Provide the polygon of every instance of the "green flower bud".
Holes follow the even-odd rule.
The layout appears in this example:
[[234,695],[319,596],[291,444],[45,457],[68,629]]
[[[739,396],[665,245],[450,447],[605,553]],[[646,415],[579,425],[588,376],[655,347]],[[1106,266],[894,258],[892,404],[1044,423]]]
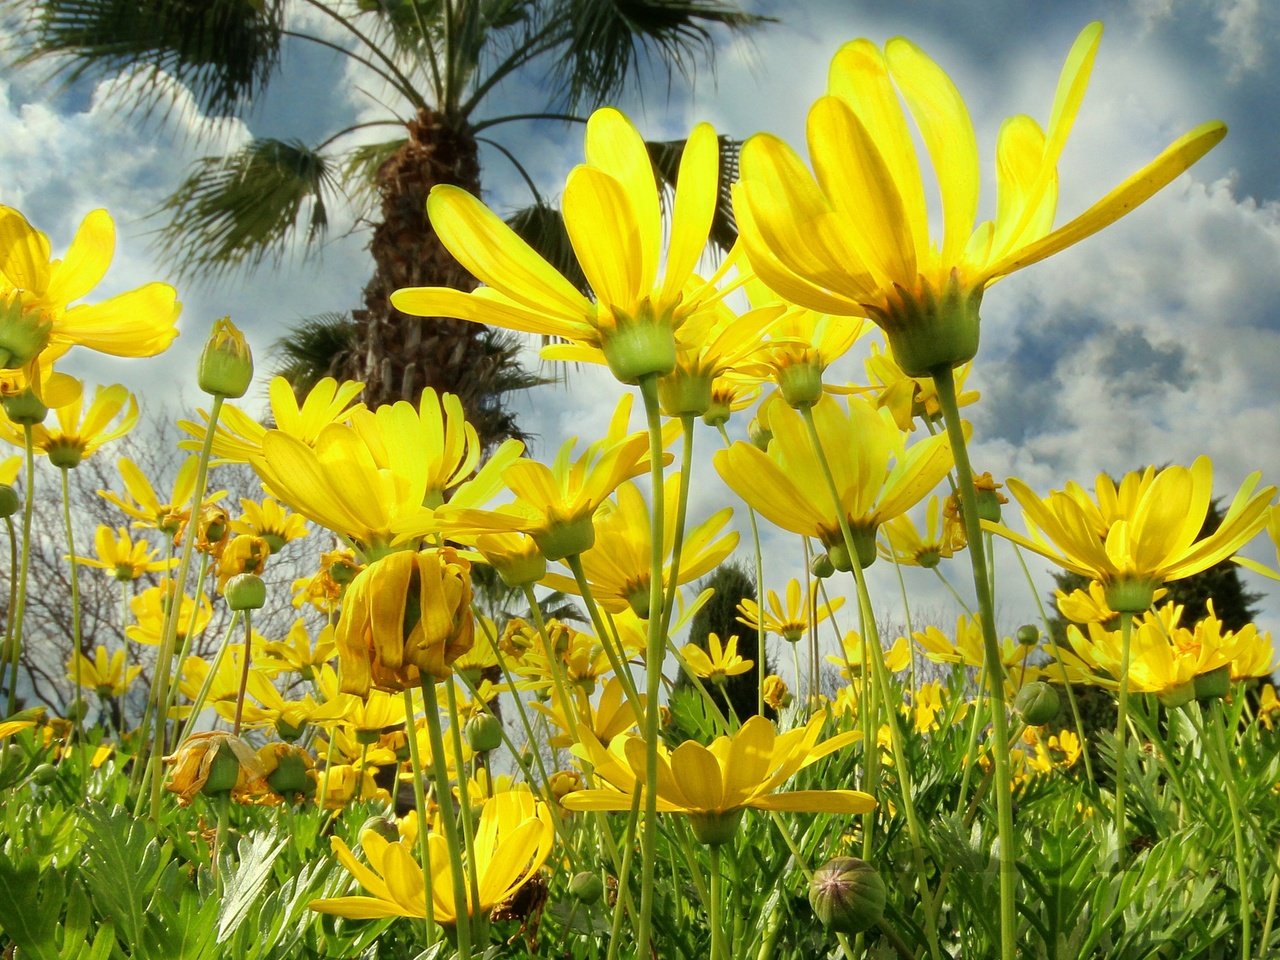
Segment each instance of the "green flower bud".
[[812,575],[818,579],[826,579],[834,575],[836,569],[829,555],[824,553],[816,555],[811,562],[810,570]]
[[475,752],[486,753],[497,748],[502,743],[502,722],[492,715],[487,713],[475,716],[466,722],[463,731],[468,743]]
[[1016,634],[1016,639],[1019,644],[1025,646],[1033,647],[1038,644],[1040,637],[1039,629],[1035,625],[1029,624],[1024,624],[1017,629]]
[[208,777],[200,789],[205,795],[212,796],[229,793],[234,789],[238,780],[240,769],[240,762],[229,742],[217,743],[215,755],[210,765]]
[[390,842],[396,842],[400,840],[399,832],[395,823],[385,816],[372,816],[365,821],[359,830],[359,834],[369,831],[373,831]]
[[238,574],[227,581],[224,594],[231,609],[237,611],[261,609],[265,605],[266,595],[266,587],[264,581],[259,577],[253,574]]
[[3,398],[3,406],[5,413],[14,424],[34,426],[42,423],[49,412],[49,407],[28,388],[21,393]]
[[234,399],[244,396],[253,378],[253,364],[251,352],[242,333],[231,322],[229,317],[224,317],[216,321],[200,357],[197,369],[198,384],[203,391],[213,396]]
[[568,887],[570,895],[580,902],[587,904],[593,904],[599,901],[603,895],[604,885],[599,875],[584,871],[576,874],[570,879]]
[[23,367],[38,356],[49,343],[53,323],[37,310],[24,310],[20,293],[14,291],[0,307],[0,369],[15,369]]
[[277,759],[277,766],[266,778],[268,786],[277,793],[284,795],[311,792],[311,781],[309,777],[304,752],[299,748],[290,748],[286,750],[281,750]]
[[57,771],[56,767],[48,763],[42,763],[35,768],[32,773],[32,778],[38,785],[45,786],[52,784],[57,779]]
[[16,515],[21,507],[20,499],[16,490],[10,484],[0,484],[0,518],[6,518]]
[[1057,716],[1060,708],[1060,698],[1055,688],[1043,681],[1034,681],[1025,685],[1018,693],[1014,702],[1014,708],[1027,724],[1033,726],[1040,726],[1050,722]]
[[809,900],[815,914],[829,931],[851,935],[863,932],[874,926],[882,917],[887,898],[885,885],[878,873],[871,865],[860,859],[848,857],[833,858],[815,871],[809,887]]

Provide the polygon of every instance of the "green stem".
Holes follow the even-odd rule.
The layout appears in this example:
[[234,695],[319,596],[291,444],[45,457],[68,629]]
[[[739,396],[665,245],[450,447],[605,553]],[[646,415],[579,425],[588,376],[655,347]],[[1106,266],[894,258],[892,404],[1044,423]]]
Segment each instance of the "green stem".
[[992,598],[972,471],[957,400],[953,368],[948,363],[931,370],[954,458],[976,596],[979,606],[991,707],[998,836],[1000,841],[999,860],[1001,960],[1015,960],[1017,923],[1016,892],[1018,848],[1014,831],[1008,733],[1003,671],[995,625]]
[[82,647],[81,609],[78,572],[79,565],[76,561],[74,536],[70,506],[69,468],[63,467],[60,471],[63,514],[70,568],[69,573],[71,599],[73,666],[75,693],[75,712],[74,733],[77,743],[77,753],[79,758],[80,790],[82,796],[89,773],[83,727],[85,708],[82,681]]
[[[763,558],[758,521],[754,509],[748,505],[747,509],[752,535],[756,596],[761,615],[757,617],[757,715],[764,715],[763,687],[766,676],[766,634],[763,615],[764,597],[764,579]],[[724,424],[719,424],[718,429],[725,449],[732,445]]]
[[[623,685],[626,695],[637,715],[643,715],[643,709],[636,684],[620,645],[614,641],[613,636],[601,616],[579,555],[572,555],[563,559],[573,574],[597,636],[610,661],[611,667]],[[551,648],[544,634],[544,644],[548,646],[549,657]]]
[[646,750],[643,826],[641,837],[641,899],[637,954],[642,957],[649,956],[657,845],[657,797],[660,700],[664,646],[662,607],[663,601],[662,569],[664,550],[664,509],[663,444],[656,375],[642,377],[639,386],[644,402],[650,445],[652,501],[650,595],[645,667],[647,700],[644,718],[644,735]]
[[[471,960],[471,918],[467,894],[466,876],[453,806],[438,707],[430,679],[423,677],[422,682],[425,714],[432,752],[432,766],[444,835],[452,866],[453,895],[457,920],[456,928],[458,953],[461,960]],[[463,816],[469,816],[469,811],[463,811]]]
[[[1269,947],[1274,919],[1276,915],[1277,901],[1280,896],[1280,870],[1275,870],[1272,875],[1272,879],[1269,894],[1267,911],[1265,917],[1260,944],[1264,952]],[[1280,861],[1280,844],[1278,843],[1275,855],[1275,860]]]
[[[435,943],[434,900],[432,893],[432,877],[430,863],[430,846],[428,842],[427,811],[424,783],[424,774],[419,751],[412,693],[412,688],[405,688],[402,692],[406,721],[407,738],[413,777],[413,785],[419,844],[425,896],[425,945],[428,949]],[[326,763],[326,778],[330,766]],[[333,743],[330,736],[330,748]]]
[[1128,723],[1128,705],[1132,628],[1132,612],[1120,612],[1120,618],[1122,651],[1117,708],[1117,722],[1115,736],[1116,748],[1114,822],[1118,851],[1118,862],[1123,866],[1126,860],[1125,821],[1127,767],[1126,742]]
[[450,722],[450,745],[453,751],[458,787],[460,805],[463,812],[462,820],[464,845],[467,853],[466,864],[471,897],[470,902],[476,905],[476,913],[473,919],[476,924],[475,936],[478,942],[482,940],[486,919],[479,907],[480,902],[473,820],[469,796],[469,779],[466,774],[455,685],[447,679],[444,683]]
[[35,484],[33,431],[31,424],[23,424],[24,448],[26,459],[26,475],[24,479],[24,507],[22,525],[22,544],[19,577],[13,607],[13,621],[11,625],[10,648],[12,674],[9,687],[7,716],[16,713],[17,697],[16,691],[19,675],[30,555],[32,517],[34,508],[34,488]]
[[211,868],[212,878],[219,897],[223,895],[223,885],[219,867],[219,857],[227,836],[230,804],[230,792],[223,792],[216,795],[215,802],[217,809],[217,823],[214,842],[211,851]]
[[[176,703],[181,672],[192,647],[204,583],[210,562],[210,554],[202,553],[196,582],[198,586],[184,633],[182,646],[175,660],[179,681],[171,684],[163,715],[167,726],[169,715]],[[251,634],[247,632],[245,647],[247,655],[250,648]]]
[[723,894],[722,884],[721,853],[719,845],[711,845],[709,849],[709,860],[710,886],[708,907],[711,938],[711,960],[729,960],[724,937],[721,899]]
[[206,488],[211,450],[218,420],[224,400],[222,396],[214,395],[199,459],[197,475],[188,521],[188,527],[177,575],[173,582],[173,596],[164,621],[164,630],[158,655],[155,694],[156,713],[155,722],[155,735],[148,759],[148,770],[150,774],[150,817],[154,823],[158,821],[161,798],[162,774],[160,755],[163,751],[163,744],[166,721],[163,711],[168,699],[172,658],[181,606],[189,571],[201,506]]
[[198,692],[190,707],[190,712],[186,722],[182,727],[177,740],[177,745],[184,743],[193,731],[198,716],[203,709],[208,696],[230,644],[231,638],[239,621],[241,611],[233,611],[232,616],[219,648]]
[[[693,466],[694,419],[690,414],[681,418],[683,430],[682,463],[670,569],[670,581],[666,588],[663,604],[661,631],[663,636],[667,635],[674,612],[676,591],[678,587],[684,535],[686,525],[690,483]],[[655,491],[654,497],[665,496],[665,491]]]
[[[5,522],[8,534],[10,552],[8,596],[17,600],[18,558],[18,538],[16,529],[11,516],[5,516]],[[16,646],[14,642],[14,618],[11,611],[6,611],[5,645],[0,656],[0,687],[4,684],[5,678],[9,668],[9,654]],[[15,661],[12,681],[7,689],[12,690],[16,684],[18,669]],[[13,712],[11,707],[9,713]]]
[[[1251,927],[1252,917],[1252,896],[1249,888],[1240,800],[1236,781],[1234,755],[1227,742],[1225,731],[1226,721],[1223,710],[1218,706],[1213,712],[1214,746],[1219,755],[1218,766],[1222,772],[1227,792],[1228,804],[1232,825],[1234,852],[1238,877],[1241,930],[1241,960],[1250,960],[1252,947]],[[1266,950],[1266,939],[1261,946]]]
[[245,628],[244,655],[240,682],[238,690],[232,730],[233,736],[239,736],[241,727],[243,708],[251,666],[251,640],[252,636],[251,623],[251,611],[247,609],[243,611]]

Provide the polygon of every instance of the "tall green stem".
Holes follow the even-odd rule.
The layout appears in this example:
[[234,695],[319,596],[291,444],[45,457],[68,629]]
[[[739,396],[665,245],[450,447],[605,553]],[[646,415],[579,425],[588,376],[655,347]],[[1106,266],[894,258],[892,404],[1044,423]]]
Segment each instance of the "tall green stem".
[[726,948],[723,925],[722,896],[722,876],[721,853],[719,846],[713,845],[709,847],[710,870],[709,909],[709,918],[711,937],[711,960],[729,960]]
[[[444,835],[452,866],[451,872],[455,907],[458,956],[463,960],[471,960],[471,919],[467,891],[467,884],[451,791],[438,707],[431,679],[423,677],[422,684],[424,711],[432,750],[432,769],[440,808]],[[469,816],[469,811],[463,811],[463,816]],[[459,777],[466,775],[459,769]],[[425,826],[425,819],[419,829]]]
[[1114,820],[1119,862],[1122,866],[1126,859],[1125,829],[1126,825],[1126,792],[1127,770],[1126,744],[1128,721],[1129,678],[1133,614],[1129,612],[1120,612],[1122,654],[1117,707],[1117,723],[1115,735],[1116,747]]
[[463,812],[462,820],[463,836],[466,852],[467,880],[470,886],[471,902],[477,906],[475,918],[477,940],[481,939],[485,918],[478,908],[480,901],[473,822],[469,794],[469,779],[466,772],[455,684],[447,680],[443,682],[450,719],[450,745],[452,749],[457,777],[460,806]]
[[[402,692],[406,721],[407,738],[412,771],[418,835],[425,894],[425,937],[424,946],[430,948],[435,942],[434,899],[432,892],[432,877],[430,861],[430,846],[428,842],[427,811],[424,783],[424,774],[419,751],[412,693],[412,688],[405,688]],[[330,765],[326,762],[326,777]],[[330,748],[333,741],[330,736]]]
[[163,712],[168,700],[173,651],[176,638],[178,622],[196,536],[196,528],[207,483],[210,456],[217,423],[224,400],[222,396],[214,395],[198,463],[197,477],[188,519],[188,532],[185,538],[177,576],[173,582],[174,592],[164,623],[164,630],[156,664],[157,673],[155,689],[155,735],[148,760],[148,770],[150,774],[150,816],[153,821],[158,821],[161,794],[162,772],[160,761],[167,719]]
[[82,675],[83,652],[81,648],[82,640],[80,596],[73,527],[70,507],[69,468],[63,467],[60,471],[63,514],[70,569],[69,574],[71,600],[73,667],[73,680],[75,687],[75,716],[74,727],[80,770],[80,787],[82,795],[88,775],[88,768],[83,728],[85,708],[83,696]]
[[29,570],[32,518],[34,507],[34,453],[33,432],[30,424],[23,424],[26,461],[26,474],[24,480],[24,507],[22,525],[22,541],[20,570],[13,607],[10,644],[11,676],[8,693],[8,716],[16,712],[17,694],[26,600],[26,591]]
[[656,375],[642,377],[639,385],[644,402],[650,443],[651,482],[653,506],[651,530],[651,573],[646,661],[646,686],[647,700],[644,718],[644,736],[646,748],[643,825],[641,839],[642,866],[641,873],[641,899],[637,956],[649,957],[657,845],[657,807],[658,749],[661,686],[664,645],[662,608],[663,602],[662,565],[664,550],[664,510],[663,445]]
[[953,369],[948,363],[931,370],[954,458],[976,596],[979,606],[984,648],[984,658],[990,696],[999,853],[1001,960],[1014,960],[1016,952],[1016,887],[1017,839],[1014,832],[1005,682],[995,625],[992,598],[972,471],[958,405]]

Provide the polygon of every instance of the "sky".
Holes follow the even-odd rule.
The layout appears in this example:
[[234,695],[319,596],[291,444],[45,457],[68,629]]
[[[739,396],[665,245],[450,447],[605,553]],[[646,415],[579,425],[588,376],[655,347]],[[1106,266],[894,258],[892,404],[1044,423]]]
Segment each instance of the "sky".
[[[656,85],[623,97],[619,104],[652,139],[682,137],[700,120],[735,138],[770,130],[803,151],[805,112],[824,91],[827,65],[842,41],[907,35],[955,80],[973,115],[984,171],[982,214],[993,211],[993,145],[1003,117],[1026,112],[1046,124],[1060,65],[1078,30],[1096,18],[1107,24],[1088,94],[1061,162],[1058,224],[1083,210],[1183,132],[1210,118],[1226,120],[1231,133],[1217,149],[1145,206],[1096,237],[993,286],[983,301],[982,345],[970,382],[983,399],[965,412],[973,420],[975,468],[1020,478],[1041,493],[1073,480],[1090,487],[1096,474],[1212,456],[1218,496],[1229,497],[1252,470],[1280,482],[1280,150],[1280,6],[1261,0],[1071,0],[1051,4],[1010,0],[810,0],[750,6],[778,21],[744,36],[719,37],[717,72],[699,74],[693,87]],[[256,135],[318,139],[341,124],[383,115],[378,89],[330,54],[287,46],[284,76],[245,119],[206,118],[179,89],[166,125],[125,112],[131,78],[105,77],[63,88],[31,69],[0,72],[0,201],[18,207],[63,250],[84,214],[101,205],[112,211],[120,231],[115,263],[98,293],[113,293],[156,278],[174,282],[185,305],[178,344],[161,359],[123,362],[72,353],[70,370],[103,382],[123,381],[165,416],[182,416],[197,393],[190,373],[210,322],[227,313],[245,329],[260,359],[290,324],[310,315],[353,307],[371,270],[366,233],[340,208],[321,257],[308,259],[295,250],[280,265],[210,284],[177,277],[149,236],[161,222],[151,215],[197,157]],[[534,453],[547,458],[568,435],[598,436],[621,389],[603,370],[578,368],[566,380],[516,400],[525,427],[540,438]],[[525,160],[541,191],[555,198],[571,166],[581,160],[581,127],[521,124],[497,133]],[[485,200],[502,213],[529,202],[521,180],[495,150],[483,153]],[[1000,617],[1006,631],[1035,615],[1034,597],[1006,550],[1000,558]],[[708,465],[716,438],[701,433],[691,518],[698,520],[732,499]],[[917,615],[951,623],[956,610],[931,577],[908,580]],[[790,539],[770,535],[768,584],[779,590],[800,567]],[[902,614],[893,570],[877,563],[870,580],[884,619]],[[488,113],[503,114],[538,106],[536,88],[498,89]],[[1262,626],[1280,635],[1280,590],[1260,603]],[[834,370],[836,379],[860,378],[860,360],[850,359]],[[1248,555],[1274,563],[1270,546],[1255,540]],[[1049,587],[1046,563],[1031,563],[1042,595]],[[1266,592],[1268,582],[1246,574],[1251,589]]]

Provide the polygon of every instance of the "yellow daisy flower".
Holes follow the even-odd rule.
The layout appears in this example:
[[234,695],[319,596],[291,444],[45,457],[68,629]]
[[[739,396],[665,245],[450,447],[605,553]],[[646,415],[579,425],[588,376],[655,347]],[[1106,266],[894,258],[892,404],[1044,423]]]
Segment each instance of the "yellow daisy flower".
[[694,643],[686,644],[681,650],[681,655],[695,675],[716,685],[723,684],[729,677],[743,674],[751,670],[754,665],[754,661],[743,659],[737,652],[738,636],[731,636],[723,645],[716,632],[709,632],[706,650]]
[[[637,705],[627,697],[620,679],[612,676],[605,685],[598,702],[593,705],[588,694],[580,687],[575,687],[573,699],[574,718],[571,722],[566,716],[558,700],[548,704],[534,701],[529,705],[544,715],[556,730],[546,741],[553,747],[571,747],[577,740],[575,734],[578,729],[587,729],[599,741],[607,743],[617,736],[635,729],[643,713],[637,714]],[[648,698],[640,693],[638,699],[641,712]]]
[[[129,604],[136,622],[126,628],[126,636],[135,642],[155,646],[161,643],[166,607],[170,601],[173,586],[167,581],[160,585],[146,589],[131,599]],[[193,612],[195,616],[193,634],[198,635],[203,632],[212,618],[212,606],[202,590],[197,601],[183,593],[177,617],[177,640],[179,647],[187,635]]]
[[[455,900],[451,858],[444,837],[435,831],[427,836],[433,916],[437,923],[453,926],[461,913],[471,916],[487,916],[494,907],[515,894],[543,865],[551,851],[555,831],[548,809],[525,787],[498,793],[484,802],[475,831],[475,843],[469,852],[478,882],[478,902],[473,903],[470,885],[466,884],[467,903],[461,907]],[[311,901],[311,910],[356,919],[374,919],[403,916],[421,920],[426,914],[426,888],[422,866],[415,857],[415,840],[390,841],[374,830],[364,830],[359,840],[368,866],[358,860],[339,836],[331,837],[332,850],[341,864],[370,896],[349,896]]]
[[[176,475],[171,495],[167,502],[162,502],[151,483],[141,469],[129,458],[121,458],[118,466],[126,491],[124,495],[102,490],[97,491],[99,495],[135,519],[133,526],[140,528],[154,528],[171,535],[176,535],[188,518],[198,472],[198,457],[189,457],[183,463]],[[203,502],[211,506],[227,494],[224,489],[207,494]]]
[[[657,791],[657,811],[687,815],[698,838],[708,844],[723,843],[731,837],[743,810],[749,807],[767,810],[856,814],[873,810],[877,802],[869,794],[845,789],[778,791],[799,770],[860,738],[856,730],[819,742],[824,719],[819,714],[806,725],[777,735],[773,722],[758,716],[748,719],[733,735],[717,737],[709,748],[690,740],[669,751],[659,743]],[[629,735],[615,738],[607,749],[587,731],[580,731],[581,743],[574,750],[594,766],[595,772],[609,787],[577,791],[562,798],[564,807],[575,810],[631,810],[633,794],[645,784],[646,746],[642,737]]]
[[1232,557],[1233,561],[1256,573],[1274,580],[1280,581],[1280,504],[1271,506],[1267,514],[1266,532],[1275,547],[1277,560],[1275,569],[1269,568],[1251,559],[1237,555]]
[[586,162],[570,172],[562,197],[563,217],[571,244],[595,296],[585,297],[479,200],[455,186],[439,185],[432,190],[427,207],[431,223],[444,246],[486,286],[470,294],[446,288],[409,288],[392,293],[392,305],[410,315],[454,317],[599,347],[617,379],[634,384],[643,376],[671,373],[676,361],[675,331],[704,301],[721,295],[713,283],[691,290],[689,282],[706,245],[718,195],[719,149],[715,131],[702,123],[690,134],[681,159],[665,258],[659,192],[646,144],[629,120],[613,108],[602,108],[589,117],[585,140]]
[[785,605],[773,589],[766,591],[768,610],[763,610],[755,600],[745,599],[738,604],[739,621],[757,632],[761,627],[793,644],[803,638],[812,624],[820,623],[832,615],[844,605],[845,597],[837,596],[828,603],[819,604],[811,615],[803,596],[801,583],[792,577],[787,584]]
[[[62,468],[73,468],[105,444],[126,435],[136,424],[139,414],[137,398],[121,385],[96,388],[93,400],[85,411],[82,395],[78,390],[74,399],[53,409],[58,425],[53,429],[38,423],[31,428],[33,445],[37,452],[48,456],[53,465]],[[0,436],[17,446],[25,446],[23,427],[14,424],[0,408]]]
[[100,695],[106,697],[121,697],[142,670],[141,665],[126,667],[126,652],[122,648],[109,655],[105,647],[100,645],[95,648],[93,661],[81,654],[76,654],[67,661],[67,677],[76,683],[75,658],[79,658],[80,673],[79,682],[82,687],[94,690]]
[[22,368],[30,385],[38,389],[41,372],[75,345],[119,357],[149,357],[166,350],[177,335],[176,321],[180,309],[173,286],[152,282],[95,304],[70,305],[88,294],[103,279],[115,250],[115,226],[106,210],[95,210],[85,217],[63,259],[52,258],[48,236],[33,227],[18,210],[0,205],[0,368]]
[[[889,408],[895,420],[901,430],[915,430],[917,419],[930,423],[941,423],[942,411],[933,377],[910,377],[905,374],[889,352],[882,351],[878,344],[872,343],[870,354],[865,361],[865,367],[870,383],[868,387],[856,389],[862,394],[875,394],[877,406]],[[972,363],[960,365],[955,374],[955,384],[957,395],[957,406],[962,407],[976,403],[981,395],[975,390],[964,391],[964,385],[972,369]]]
[[316,669],[324,665],[337,654],[335,639],[333,625],[322,626],[313,644],[305,620],[300,618],[295,620],[284,640],[265,642],[256,662],[263,667],[270,667],[274,673],[287,672],[296,672],[305,680],[310,680]]
[[958,517],[944,515],[942,501],[935,495],[929,498],[926,508],[926,527],[922,535],[909,515],[905,514],[890,519],[881,526],[882,537],[877,544],[879,555],[898,564],[934,568],[945,558],[949,558],[967,545],[964,528]]
[[1212,462],[1202,455],[1189,468],[1178,466],[1127,474],[1118,488],[1105,473],[1096,478],[1096,503],[1080,486],[1071,483],[1064,492],[1053,491],[1043,500],[1016,478],[1009,478],[1008,487],[1021,506],[1030,537],[1019,535],[999,524],[983,521],[983,527],[1049,559],[1066,569],[1102,582],[1108,606],[1119,612],[1140,613],[1152,605],[1154,591],[1163,583],[1188,577],[1223,560],[1254,536],[1267,521],[1267,506],[1276,489],[1270,486],[1255,494],[1261,474],[1247,476],[1216,531],[1200,538],[1213,494]]
[[95,534],[96,558],[76,556],[74,561],[81,565],[110,571],[117,580],[124,581],[138,580],[144,573],[169,571],[179,564],[178,557],[162,560],[154,559],[156,552],[145,540],[134,542],[126,527],[119,527],[113,532],[109,526],[100,525]]
[[[813,309],[846,316],[871,316],[885,331],[897,361],[909,376],[927,376],[941,366],[954,367],[973,358],[978,348],[978,310],[985,287],[1015,271],[1049,257],[1108,226],[1162,189],[1221,140],[1227,129],[1218,120],[1195,127],[1073,221],[1052,230],[1058,191],[1057,164],[1080,107],[1102,32],[1100,23],[1088,25],[1074,42],[1061,74],[1047,132],[1028,116],[1012,117],[1002,125],[997,150],[997,206],[995,219],[975,226],[981,177],[975,136],[967,108],[951,80],[923,51],[902,37],[889,40],[883,51],[865,38],[845,44],[832,61],[827,95],[816,101],[808,116],[808,142],[816,178],[792,149],[773,136],[758,134],[744,145],[734,206],[748,260],[761,279],[787,299]],[[925,187],[907,115],[914,120],[936,173],[942,204],[943,235],[931,239]]]
[[300,515],[288,512],[274,499],[268,497],[259,502],[244,498],[240,500],[243,515],[230,523],[231,533],[251,535],[265,539],[274,555],[287,543],[307,536],[309,532],[305,519]]
[[[850,397],[847,406],[828,396],[812,407],[816,428],[832,471],[842,508],[854,537],[860,564],[866,568],[876,557],[875,535],[881,523],[908,510],[940,482],[953,463],[945,431],[906,447],[905,437],[886,410],[878,410],[867,401]],[[768,418],[772,436],[767,453],[741,441],[715,454],[714,463],[724,482],[751,506],[778,527],[820,540],[838,569],[849,570],[853,561],[848,555],[819,458],[814,450],[800,414],[783,405],[775,405]]]

